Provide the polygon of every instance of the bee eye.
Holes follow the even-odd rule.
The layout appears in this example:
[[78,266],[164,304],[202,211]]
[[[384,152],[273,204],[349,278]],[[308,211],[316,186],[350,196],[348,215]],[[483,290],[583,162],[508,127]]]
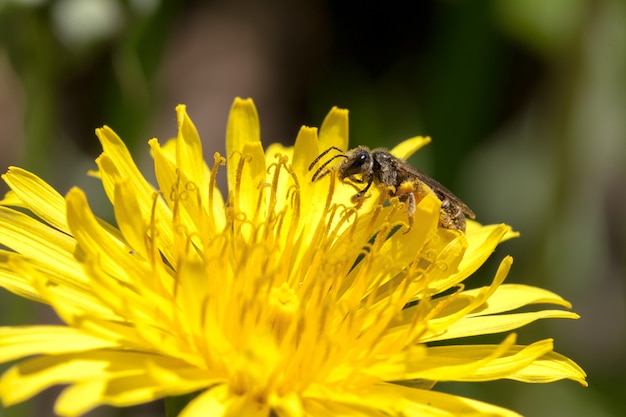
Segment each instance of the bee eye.
[[370,161],[370,157],[369,153],[365,152],[360,152],[351,158],[350,158],[345,162],[342,168],[342,173],[344,177],[360,174],[362,174],[364,170],[366,170],[368,165]]

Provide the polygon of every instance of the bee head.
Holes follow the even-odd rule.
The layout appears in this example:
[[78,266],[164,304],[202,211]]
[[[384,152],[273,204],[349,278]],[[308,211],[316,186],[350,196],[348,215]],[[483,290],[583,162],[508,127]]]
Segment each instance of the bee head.
[[371,175],[373,167],[373,159],[370,151],[367,148],[359,147],[348,152],[345,160],[339,167],[339,177],[343,179],[349,177],[356,175],[360,175],[365,178],[369,178]]
[[[371,183],[373,175],[373,168],[374,164],[371,152],[368,148],[361,146],[345,153],[339,148],[333,146],[327,149],[314,159],[310,165],[309,170],[313,169],[315,165],[331,151],[337,151],[339,153],[329,158],[317,168],[312,177],[313,182],[329,174],[334,168],[327,168],[335,159],[342,158],[345,160],[337,167],[338,177],[342,180],[346,178],[358,183]],[[356,178],[353,176],[360,176],[360,178]]]

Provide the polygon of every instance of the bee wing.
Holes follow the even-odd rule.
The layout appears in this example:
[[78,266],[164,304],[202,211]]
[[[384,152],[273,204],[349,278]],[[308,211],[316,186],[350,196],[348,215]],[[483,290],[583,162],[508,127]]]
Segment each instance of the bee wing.
[[440,200],[448,199],[452,203],[458,206],[469,218],[474,219],[475,215],[471,209],[448,189],[437,181],[403,161],[397,166],[398,171],[402,172],[408,178],[415,178],[430,188]]

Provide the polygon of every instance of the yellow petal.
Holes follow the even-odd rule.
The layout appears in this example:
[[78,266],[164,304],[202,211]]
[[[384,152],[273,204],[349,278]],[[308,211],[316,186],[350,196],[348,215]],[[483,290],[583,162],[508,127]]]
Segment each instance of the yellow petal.
[[479,401],[474,400],[455,395],[452,395],[430,390],[413,389],[402,387],[403,391],[408,391],[406,394],[407,399],[403,401],[395,408],[400,408],[407,415],[419,416],[448,417],[469,417],[482,416],[505,417],[521,417],[520,415],[510,410]]
[[414,365],[413,372],[409,371],[408,378],[423,378],[425,374],[431,375],[433,379],[441,381],[486,381],[504,378],[511,374],[526,368],[536,360],[552,350],[552,340],[546,340],[534,343],[528,346],[516,346],[512,344],[516,339],[511,335],[501,345],[465,345],[432,347],[427,349],[428,355],[424,360]]
[[390,151],[392,155],[404,160],[408,159],[411,155],[424,146],[431,142],[431,138],[429,137],[418,136],[406,140],[397,145]]
[[5,372],[0,380],[0,391],[4,405],[10,405],[20,402],[53,385],[67,383],[80,378],[95,378],[105,372],[108,363],[104,361],[98,362],[79,360],[73,360],[63,355],[56,356],[44,356],[22,361]]
[[[566,308],[570,308],[571,304],[554,293],[540,288],[518,284],[503,284],[492,294],[487,303],[468,315],[468,317],[490,315],[513,310],[527,305],[536,304],[553,304],[562,306]],[[478,289],[463,291],[462,295],[476,296]]]
[[[436,316],[429,321],[428,331],[419,339],[423,342],[444,338],[448,338],[449,329],[468,314],[476,309],[484,303],[505,279],[512,263],[512,257],[505,257],[501,263],[490,286],[480,288],[476,295],[472,297],[465,296],[461,293],[454,293],[448,296],[440,297],[430,302],[431,315]],[[419,311],[420,305],[418,304],[404,309],[403,314],[394,326],[394,333],[407,327],[407,319],[410,323],[411,311]]]
[[182,223],[188,235],[193,235],[198,229],[200,225],[196,223],[202,218],[204,208],[202,199],[206,202],[206,196],[208,193],[204,184],[197,184],[192,181],[179,169],[175,160],[170,158],[165,148],[161,148],[159,144],[156,140],[151,140],[150,144],[154,159],[155,173],[158,182],[163,196],[171,209],[170,219],[158,229],[171,236],[171,223]]
[[66,197],[68,209],[68,222],[73,235],[81,248],[93,262],[98,262],[105,272],[119,281],[133,284],[136,277],[146,273],[145,266],[133,254],[132,248],[125,243],[112,237],[101,225],[89,208],[85,195],[80,189],[72,188]]
[[516,339],[516,335],[512,334],[507,336],[501,344],[489,346],[489,349],[480,350],[480,354],[470,359],[463,358],[459,359],[444,350],[443,353],[435,348],[428,348],[426,356],[423,360],[413,361],[407,365],[407,376],[403,379],[423,379],[424,374],[432,375],[433,380],[438,381],[445,381],[456,380],[467,375],[471,375],[481,368],[506,354],[509,348],[514,345]]
[[177,146],[176,151],[176,158],[177,166],[181,173],[184,173],[185,177],[197,187],[201,189],[207,184],[204,177],[205,171],[205,165],[204,161],[201,141],[195,126],[188,116],[184,105],[180,105],[176,108],[178,120],[178,134],[176,142]]
[[343,415],[348,416],[358,413],[357,415],[386,415],[390,413],[399,415],[429,417],[473,417],[480,415],[511,417],[522,417],[509,410],[478,401],[458,396],[427,390],[410,388],[399,385],[385,384],[379,384],[361,389],[357,395],[352,391],[309,390],[307,398],[318,398],[321,403],[316,407],[308,401],[304,403],[307,410],[313,416]]
[[51,354],[76,352],[116,346],[113,342],[90,336],[76,329],[65,326],[56,326],[50,325],[48,326],[8,327],[0,327],[0,358],[5,362],[24,357],[42,354]]
[[[97,160],[100,169],[99,173],[102,179],[105,192],[113,204],[115,182],[121,179],[126,179],[130,181],[141,196],[150,196],[154,191],[153,187],[146,181],[135,164],[129,151],[121,139],[107,125],[102,128],[96,129],[96,133],[102,145],[104,152]],[[100,163],[103,158],[112,161],[103,168]]]
[[555,352],[550,352],[536,360],[530,365],[518,371],[507,376],[508,379],[531,383],[545,383],[552,382],[564,379],[570,379],[578,382],[584,386],[588,385],[585,380],[586,374],[583,369],[570,359],[562,355]]
[[147,143],[149,143],[154,161],[154,170],[159,189],[170,206],[173,199],[170,195],[173,191],[179,174],[176,165],[176,158],[175,151],[172,155],[171,150],[175,148],[176,141],[168,141],[165,146],[161,146],[157,139],[152,139]]
[[[125,407],[153,401],[165,396],[164,390],[167,389],[169,395],[187,394],[212,382],[202,378],[198,378],[183,367],[176,379],[164,380],[156,375],[151,368],[155,365],[162,370],[164,369],[156,363],[150,363],[150,361],[142,361],[145,368],[139,366],[129,369],[124,369],[116,372],[109,369],[99,378],[86,379],[65,389],[59,397],[55,405],[55,412],[61,415],[73,417],[78,416],[101,404],[107,404],[119,407]],[[183,375],[188,378],[182,378]]]
[[[266,174],[265,155],[262,146],[260,142],[250,142],[244,144],[239,160],[235,159],[236,173],[233,204],[236,210],[245,213],[249,216],[247,222],[258,217],[262,204],[266,187]],[[229,165],[233,162],[231,158]]]
[[[19,294],[40,302],[44,302],[53,306],[62,306],[62,310],[56,311],[60,315],[65,315],[69,317],[77,317],[87,311],[101,317],[111,317],[110,311],[102,306],[99,299],[91,292],[92,283],[87,280],[79,265],[75,263],[76,270],[74,274],[70,274],[65,271],[59,271],[51,269],[47,265],[31,260],[20,255],[11,253],[7,255],[6,262],[0,265],[1,276],[8,280],[1,283],[4,287]],[[23,290],[26,294],[20,294]]]
[[80,267],[76,262],[73,254],[75,250],[75,241],[65,233],[49,227],[33,218],[15,210],[0,206],[0,241],[15,251],[33,260],[46,259],[46,268],[58,271],[73,277],[80,277]]
[[[107,403],[123,406],[141,403],[162,397],[165,392],[175,395],[191,392],[216,380],[203,372],[176,359],[144,353],[104,350],[63,355],[37,357],[23,361],[9,369],[0,380],[0,390],[4,403],[8,405],[19,402],[51,386],[58,384],[79,382],[75,391],[70,389],[59,398],[56,409],[61,415],[76,416],[101,403]],[[162,370],[179,369],[178,373],[168,372],[170,379],[164,380]],[[81,392],[89,392],[90,396],[77,396]],[[107,387],[97,391],[96,387]]]
[[229,162],[236,152],[243,153],[245,143],[260,143],[261,139],[260,134],[260,125],[257,111],[252,99],[246,99],[236,98],[231,108],[228,121],[226,139],[226,157],[229,161],[228,166],[228,186],[229,190],[234,190],[236,182],[237,168],[236,164]]
[[218,416],[223,416],[230,401],[232,401],[228,386],[224,385],[219,385],[208,389],[190,402],[180,414],[179,417],[195,417]]
[[333,146],[337,147],[342,150],[347,150],[349,137],[348,130],[348,110],[333,107],[324,120],[319,131],[319,149],[317,153],[319,153]]
[[49,185],[34,174],[20,168],[10,166],[8,172],[2,176],[4,180],[13,191],[15,197],[19,198],[23,205],[20,206],[31,210],[34,214],[54,227],[66,233],[68,232],[66,217],[65,201],[61,195]]
[[0,200],[0,205],[2,206],[23,207],[25,206],[21,199],[18,197],[16,193],[12,191],[8,191],[2,200]]
[[452,287],[465,279],[475,272],[489,257],[510,229],[508,225],[500,224],[481,227],[465,234],[467,241],[467,248],[459,265],[458,271],[453,274],[448,274],[443,280],[433,281],[430,287],[435,291],[440,292]]
[[40,302],[44,301],[42,297],[33,286],[29,279],[26,279],[22,273],[16,271],[13,265],[15,265],[15,258],[21,258],[21,256],[11,252],[0,250],[0,280],[3,288],[19,296]]
[[560,310],[544,310],[536,312],[522,313],[464,318],[449,326],[444,334],[426,339],[432,341],[448,340],[463,337],[500,333],[516,329],[524,326],[537,320],[549,318],[561,318],[576,319],[580,317],[577,314]]
[[143,177],[134,163],[127,148],[118,136],[109,128],[105,127],[96,131],[105,152],[96,160],[99,168],[99,172],[105,190],[110,200],[114,203],[116,183],[127,180],[137,196],[137,200],[141,202],[142,213],[144,218],[153,218],[155,223],[160,227],[158,246],[170,263],[175,264],[176,260],[173,253],[173,233],[171,229],[171,212],[162,199],[155,199],[156,190]]
[[309,169],[309,167],[315,157],[317,157],[319,150],[317,128],[307,127],[303,126],[300,129],[296,138],[293,150],[293,161],[292,163],[294,172],[302,179],[305,179],[304,183],[310,183],[312,173]]
[[150,258],[148,249],[146,245],[146,239],[148,235],[149,227],[149,219],[143,218],[140,204],[137,200],[134,190],[126,180],[118,183],[115,189],[115,198],[118,202],[114,207],[114,211],[117,224],[121,232],[125,239],[136,253],[146,259]]

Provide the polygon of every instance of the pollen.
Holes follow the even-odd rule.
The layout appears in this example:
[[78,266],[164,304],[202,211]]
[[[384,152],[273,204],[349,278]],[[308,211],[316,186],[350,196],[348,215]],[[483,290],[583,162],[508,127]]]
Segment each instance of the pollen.
[[414,181],[407,181],[409,180],[402,182],[396,191],[396,194],[400,195],[405,194],[407,194],[415,191],[415,185]]

